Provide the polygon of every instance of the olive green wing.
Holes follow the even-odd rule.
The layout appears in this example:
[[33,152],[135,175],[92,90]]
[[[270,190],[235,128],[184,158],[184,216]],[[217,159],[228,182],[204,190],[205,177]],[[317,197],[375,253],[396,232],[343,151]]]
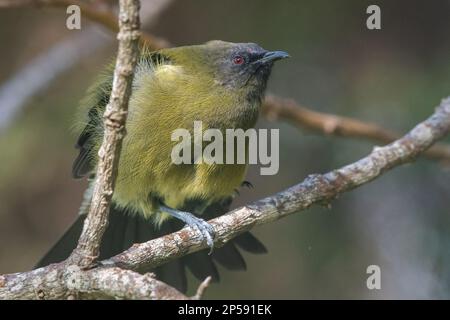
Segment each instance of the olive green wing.
[[[82,102],[84,108],[88,108],[87,117],[83,122],[85,125],[74,147],[80,151],[72,166],[72,176],[75,178],[81,178],[91,174],[95,167],[96,163],[96,149],[103,136],[103,124],[102,117],[107,104],[108,104],[112,88],[114,64],[112,63],[107,66],[105,71],[88,91],[87,96]],[[146,52],[145,49],[141,49],[144,51],[141,55],[137,69],[153,71],[155,66],[163,64],[170,63],[170,59],[166,56],[159,52]]]

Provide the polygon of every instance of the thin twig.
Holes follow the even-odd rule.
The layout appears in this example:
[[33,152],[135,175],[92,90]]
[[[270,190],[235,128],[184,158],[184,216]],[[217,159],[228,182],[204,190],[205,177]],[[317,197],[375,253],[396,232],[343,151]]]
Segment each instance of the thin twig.
[[203,296],[206,290],[209,286],[213,277],[209,276],[202,282],[201,282],[197,289],[196,294],[190,299],[195,300],[200,300]]

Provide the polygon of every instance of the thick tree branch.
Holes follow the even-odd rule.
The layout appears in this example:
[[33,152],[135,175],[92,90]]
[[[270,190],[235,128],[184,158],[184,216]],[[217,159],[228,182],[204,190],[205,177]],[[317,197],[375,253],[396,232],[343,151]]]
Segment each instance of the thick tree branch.
[[[378,143],[386,144],[398,139],[400,135],[375,124],[365,122],[347,117],[318,112],[301,106],[292,99],[281,98],[274,95],[266,97],[263,106],[263,114],[270,120],[275,120],[280,119],[288,121],[300,127],[327,135],[332,135],[346,137],[361,138]],[[439,143],[432,147],[424,153],[424,156],[430,159],[441,161],[446,165],[450,165],[450,145]]]
[[[418,125],[403,137],[384,147],[377,147],[367,156],[351,164],[324,174],[314,174],[309,176],[302,182],[286,190],[243,207],[236,209],[225,215],[209,221],[215,230],[215,245],[220,246],[242,233],[249,230],[258,225],[269,223],[292,214],[306,209],[315,204],[325,205],[341,194],[367,183],[380,176],[390,169],[405,163],[415,160],[417,156],[424,152],[434,143],[450,132],[450,96],[443,101],[432,116]],[[126,251],[100,263],[106,266],[117,266],[125,269],[138,270],[156,267],[173,259],[207,248],[200,235],[188,227],[176,232],[142,244],[137,244]]]
[[210,284],[212,280],[212,276],[208,276],[199,286],[196,292],[195,296],[194,296],[190,299],[196,300],[200,300],[203,296],[206,290]]
[[[12,299],[16,300],[23,299],[48,300],[53,299],[106,299],[142,299],[165,300],[170,299],[185,300],[189,298],[175,289],[154,278],[152,274],[146,274],[142,275],[133,271],[116,268],[95,268],[88,270],[83,270],[76,265],[70,265],[65,263],[54,264],[28,272],[11,274],[0,276],[0,299]],[[198,298],[194,295],[193,299]]]
[[133,271],[116,268],[97,268],[85,272],[81,272],[73,267],[76,271],[71,273],[68,279],[68,289],[78,293],[81,298],[86,295],[89,299],[93,297],[106,298],[144,300],[167,300],[171,299],[182,300],[190,299],[177,290],[154,278],[154,275],[149,273],[142,275]]

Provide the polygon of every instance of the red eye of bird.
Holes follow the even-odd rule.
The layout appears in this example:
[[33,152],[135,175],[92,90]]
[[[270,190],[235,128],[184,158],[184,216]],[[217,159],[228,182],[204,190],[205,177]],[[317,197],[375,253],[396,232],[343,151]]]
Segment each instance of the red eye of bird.
[[233,63],[237,65],[240,65],[244,63],[245,59],[241,56],[235,56],[233,59]]

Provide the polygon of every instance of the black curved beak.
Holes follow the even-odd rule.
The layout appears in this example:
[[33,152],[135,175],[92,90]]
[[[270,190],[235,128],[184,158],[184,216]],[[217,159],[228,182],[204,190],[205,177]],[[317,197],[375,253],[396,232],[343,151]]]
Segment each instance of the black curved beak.
[[290,57],[289,54],[283,51],[267,51],[258,61],[258,62],[263,64],[276,61],[277,60],[285,59]]

